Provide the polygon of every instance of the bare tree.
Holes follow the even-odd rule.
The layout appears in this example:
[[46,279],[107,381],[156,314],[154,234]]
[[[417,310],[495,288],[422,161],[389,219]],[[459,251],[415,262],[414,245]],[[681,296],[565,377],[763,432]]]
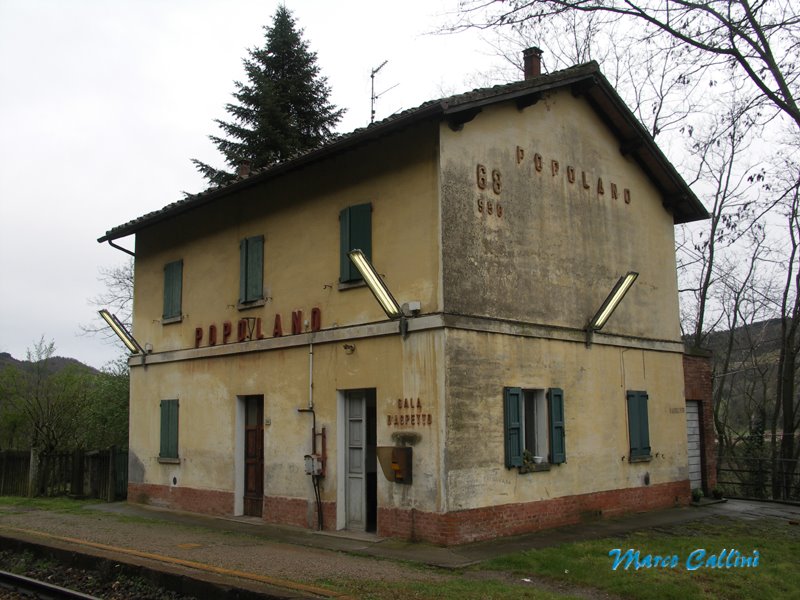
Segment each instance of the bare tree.
[[521,23],[511,28],[500,28],[493,31],[495,39],[485,38],[513,75],[500,73],[501,78],[510,80],[518,79],[518,73],[522,71],[522,51],[532,45],[545,50],[542,60],[545,71],[559,70],[593,60],[601,64],[603,72],[652,136],[686,127],[688,118],[700,109],[700,100],[707,100],[707,94],[696,93],[705,73],[712,65],[684,51],[681,43],[669,38],[656,38],[643,32],[633,34],[619,19],[597,13],[582,13],[575,11],[558,14],[547,20]]
[[[105,286],[105,290],[99,295],[89,299],[89,303],[98,308],[106,308],[117,316],[122,323],[129,329],[132,321],[134,276],[134,262],[132,258],[120,265],[100,268],[98,280]],[[90,335],[101,335],[108,339],[117,339],[113,333],[98,316],[92,323],[80,326],[82,333]]]
[[798,252],[800,248],[800,179],[796,163],[791,172],[796,178],[786,192],[784,210],[790,243],[788,253],[785,283],[781,297],[781,346],[778,364],[778,378],[776,410],[776,424],[778,412],[782,414],[780,450],[777,454],[781,459],[777,469],[779,476],[775,478],[773,485],[773,495],[778,498],[790,498],[792,494],[792,483],[800,450],[795,441],[796,433],[800,427],[800,401],[795,394],[800,344],[800,270],[798,264]]
[[710,61],[723,60],[732,68],[739,69],[774,109],[785,115],[800,129],[800,108],[797,103],[800,64],[796,59],[798,43],[800,39],[800,6],[791,0],[757,1],[741,0],[614,0],[464,0],[461,4],[460,21],[450,27],[452,31],[472,27],[484,28],[517,27],[526,23],[540,23],[555,16],[576,11],[614,16],[629,22],[631,27],[644,25],[654,35],[666,35],[678,41],[688,49],[698,52]]
[[[743,234],[753,229],[763,229],[754,216],[754,208],[757,204],[760,180],[758,163],[753,164],[750,159],[754,133],[758,132],[755,122],[748,114],[749,104],[734,100],[732,106],[722,114],[711,117],[701,130],[693,132],[690,150],[696,164],[694,182],[705,191],[704,198],[710,214],[709,228],[698,231],[690,227],[683,228],[681,232],[686,238],[678,247],[679,267],[684,280],[696,273],[695,283],[681,289],[684,295],[691,294],[693,301],[682,303],[693,308],[693,314],[682,326],[690,328],[685,333],[693,346],[702,347],[709,333],[716,328],[715,319],[719,319],[719,309],[715,318],[710,309],[712,289],[716,282],[719,253],[732,248],[734,252],[743,250],[739,241],[759,247],[763,242],[763,235],[742,238]],[[732,279],[728,276],[725,283],[730,287]]]

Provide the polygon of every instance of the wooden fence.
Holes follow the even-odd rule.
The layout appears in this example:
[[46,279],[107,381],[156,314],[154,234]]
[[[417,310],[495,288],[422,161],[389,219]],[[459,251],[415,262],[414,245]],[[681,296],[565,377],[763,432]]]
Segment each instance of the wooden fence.
[[120,450],[113,447],[104,450],[64,452],[41,454],[31,451],[0,451],[0,495],[25,496],[54,496],[67,495],[77,497],[90,497],[112,501],[125,498],[127,494],[127,450]]
[[0,454],[0,495],[23,496],[28,496],[30,461],[31,453],[28,451],[2,451]]

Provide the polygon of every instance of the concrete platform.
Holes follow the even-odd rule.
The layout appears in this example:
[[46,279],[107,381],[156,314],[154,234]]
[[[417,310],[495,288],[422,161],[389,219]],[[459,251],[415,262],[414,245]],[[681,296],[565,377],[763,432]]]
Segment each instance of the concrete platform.
[[[161,576],[208,582],[222,589],[248,590],[256,598],[335,597],[340,595],[315,582],[343,573],[359,577],[419,576],[419,569],[411,567],[409,563],[449,570],[463,568],[501,555],[584,540],[623,535],[632,531],[651,528],[665,528],[693,521],[723,516],[742,520],[768,518],[800,524],[800,506],[732,500],[605,519],[525,535],[446,548],[379,538],[370,534],[346,532],[317,532],[294,527],[270,525],[254,518],[220,518],[124,503],[90,505],[78,512],[63,513],[11,508],[0,510],[0,545],[31,544],[97,560],[102,559],[128,564]],[[220,590],[214,597],[225,597]]]

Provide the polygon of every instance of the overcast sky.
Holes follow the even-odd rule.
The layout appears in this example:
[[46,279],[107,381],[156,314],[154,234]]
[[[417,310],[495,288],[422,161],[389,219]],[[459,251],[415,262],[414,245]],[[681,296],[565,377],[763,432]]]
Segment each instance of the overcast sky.
[[[214,132],[214,118],[228,119],[223,105],[231,100],[234,79],[244,79],[242,62],[248,48],[263,45],[263,26],[271,23],[278,1],[219,0],[0,0],[0,350],[21,359],[41,336],[56,343],[58,356],[71,356],[98,368],[123,353],[123,346],[80,334],[80,325],[93,321],[97,309],[88,301],[102,292],[97,269],[122,264],[127,255],[95,240],[109,229],[182,198],[181,191],[198,192],[206,186],[190,162],[191,157],[222,166],[219,155],[207,135]],[[400,2],[341,0],[286,0],[332,89],[332,102],[348,111],[339,129],[343,132],[368,124],[370,113],[370,70],[389,60],[376,79],[376,92],[400,84],[379,99],[377,119],[434,98],[462,91],[493,76],[500,63],[475,32],[452,36],[426,35],[451,18],[456,0],[404,0]],[[121,242],[132,248],[133,237]]]

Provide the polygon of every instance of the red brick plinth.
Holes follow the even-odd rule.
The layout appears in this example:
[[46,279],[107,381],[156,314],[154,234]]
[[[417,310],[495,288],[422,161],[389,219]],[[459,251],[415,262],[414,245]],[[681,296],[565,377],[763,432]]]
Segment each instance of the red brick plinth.
[[179,510],[215,515],[232,515],[234,506],[234,496],[232,492],[199,489],[184,487],[128,483],[128,501],[133,503],[146,504]]
[[657,485],[592,493],[527,503],[519,503],[444,513],[435,513],[404,509],[378,508],[378,535],[432,543],[442,545],[452,545],[532,532],[544,529],[577,523],[581,520],[690,504],[690,481],[686,480]]

